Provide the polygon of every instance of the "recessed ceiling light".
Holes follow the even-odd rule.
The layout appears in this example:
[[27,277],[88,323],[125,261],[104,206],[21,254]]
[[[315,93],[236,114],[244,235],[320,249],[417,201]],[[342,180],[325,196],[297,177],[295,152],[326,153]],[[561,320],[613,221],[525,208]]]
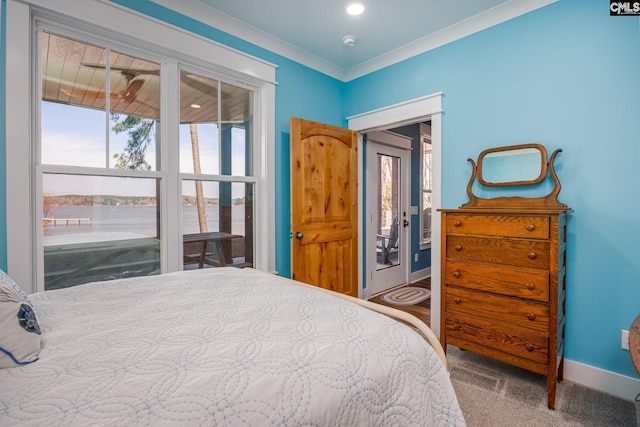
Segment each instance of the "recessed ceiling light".
[[365,9],[364,5],[360,3],[353,3],[349,5],[348,5],[346,9],[348,14],[353,15],[359,15],[363,13]]
[[201,108],[201,105],[197,104],[193,103],[195,104],[191,104],[190,106],[195,109]]

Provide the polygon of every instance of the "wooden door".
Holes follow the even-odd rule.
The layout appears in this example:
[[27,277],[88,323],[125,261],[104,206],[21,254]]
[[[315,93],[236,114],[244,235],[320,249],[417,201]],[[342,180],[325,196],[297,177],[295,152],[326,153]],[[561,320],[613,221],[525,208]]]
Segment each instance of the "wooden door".
[[358,132],[292,117],[291,122],[291,193],[292,277],[297,280],[352,296],[358,297],[358,258],[357,153]]

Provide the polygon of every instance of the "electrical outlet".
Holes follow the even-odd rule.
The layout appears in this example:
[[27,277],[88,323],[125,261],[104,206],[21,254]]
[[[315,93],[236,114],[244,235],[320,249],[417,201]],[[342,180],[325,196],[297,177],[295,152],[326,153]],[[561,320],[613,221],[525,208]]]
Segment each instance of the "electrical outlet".
[[415,262],[418,262],[418,253],[415,253],[414,260],[415,258]]
[[629,332],[626,330],[622,330],[621,337],[621,347],[622,349],[629,350]]

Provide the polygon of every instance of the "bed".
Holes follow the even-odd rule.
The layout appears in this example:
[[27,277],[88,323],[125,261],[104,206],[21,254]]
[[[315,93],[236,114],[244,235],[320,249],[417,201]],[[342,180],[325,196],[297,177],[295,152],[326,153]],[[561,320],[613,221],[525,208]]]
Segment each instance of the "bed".
[[431,335],[431,346],[418,331],[427,327],[399,322],[359,305],[364,302],[255,270],[225,267],[93,283],[28,295],[41,330],[39,360],[22,366],[0,369],[0,425],[27,426],[134,426],[412,426],[465,425],[448,373],[439,344]]

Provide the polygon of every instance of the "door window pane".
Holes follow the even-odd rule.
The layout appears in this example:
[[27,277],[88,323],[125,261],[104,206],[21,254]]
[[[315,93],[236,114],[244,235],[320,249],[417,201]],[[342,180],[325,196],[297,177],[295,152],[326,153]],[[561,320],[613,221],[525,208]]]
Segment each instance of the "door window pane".
[[381,154],[377,154],[377,160],[379,181],[378,186],[379,191],[378,198],[378,218],[376,243],[377,263],[377,270],[381,270],[400,264],[399,249],[401,247],[400,242],[399,224],[400,190],[400,158]]
[[421,201],[421,211],[420,215],[421,221],[421,244],[423,248],[428,247],[431,243],[432,206],[432,147],[430,131],[430,126],[424,126],[429,133],[427,134],[421,134],[421,149],[422,161],[421,170],[422,174],[421,187],[422,196]]
[[43,234],[45,290],[68,287],[86,282],[160,273],[159,198],[157,194],[158,182],[154,179],[84,176],[54,174],[43,174]]
[[200,181],[187,180],[183,182],[183,234],[184,269],[229,266],[244,267],[253,266],[253,183]]

